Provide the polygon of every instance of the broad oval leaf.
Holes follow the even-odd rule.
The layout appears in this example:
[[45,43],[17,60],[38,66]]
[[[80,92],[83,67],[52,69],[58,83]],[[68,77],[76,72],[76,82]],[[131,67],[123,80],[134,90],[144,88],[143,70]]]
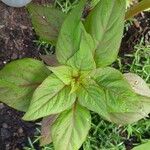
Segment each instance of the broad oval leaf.
[[150,97],[150,89],[144,80],[139,76],[133,73],[127,73],[123,75],[125,76],[125,77],[133,89],[137,94],[145,96]]
[[91,119],[90,112],[85,108],[77,104],[71,109],[67,110],[64,112],[60,114],[60,115],[52,127],[52,138],[55,149],[56,150],[78,150],[81,146],[83,142],[84,142],[86,138],[91,125]]
[[62,64],[66,64],[67,60],[74,55],[74,54],[79,48],[81,36],[81,18],[84,7],[86,0],[81,0],[77,6],[70,12],[63,23],[63,24],[60,31],[57,44],[56,47],[56,53],[58,61]]
[[42,84],[36,89],[34,93],[28,110],[23,118],[25,120],[36,120],[36,119],[50,115],[57,114],[61,112],[70,107],[75,102],[76,96],[74,93],[70,95],[71,87],[66,85],[59,79],[53,74],[52,74],[44,80]]
[[57,45],[56,44],[58,37],[59,32],[64,20],[65,20],[66,14],[65,14],[59,10],[56,9],[51,6],[43,5],[43,6],[36,4],[30,3],[27,8],[29,12],[31,15],[31,20],[35,30],[37,34],[38,35],[39,35],[41,40],[51,44],[53,45]]
[[[123,125],[125,124],[132,123],[138,120],[147,116],[147,113],[143,112],[147,109],[141,102],[138,96],[135,94],[130,85],[121,73],[113,68],[108,67],[106,68],[100,68],[93,72],[90,77],[95,81],[97,85],[98,85],[103,89],[105,94],[105,98],[104,100],[107,106],[107,110],[109,114],[109,117],[105,119],[110,119],[110,121],[115,123]],[[143,109],[144,106],[144,110]]]
[[116,60],[118,53],[122,35],[123,35],[124,21],[125,13],[125,9],[126,5],[125,0],[100,0],[96,6],[93,9],[85,21],[85,27],[88,33],[91,34],[94,39],[97,40],[97,45],[95,51],[94,57],[96,62],[97,67],[100,67],[109,65]]
[[9,106],[21,111],[25,111],[28,109],[30,101],[35,90],[51,72],[50,72],[42,62],[34,59],[27,58],[25,59],[14,61],[6,65],[0,72],[0,101],[8,105]]

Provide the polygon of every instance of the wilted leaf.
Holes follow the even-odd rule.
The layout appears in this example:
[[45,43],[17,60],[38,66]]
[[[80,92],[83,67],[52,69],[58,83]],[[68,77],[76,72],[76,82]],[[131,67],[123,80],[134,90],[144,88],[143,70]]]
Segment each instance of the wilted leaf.
[[126,5],[125,0],[100,0],[96,6],[93,9],[85,21],[85,27],[88,33],[91,34],[94,39],[97,40],[97,43],[94,56],[97,66],[98,67],[106,66],[109,65],[116,60],[118,53],[122,35],[123,34],[124,22],[125,9]]
[[127,80],[131,86],[132,88],[137,94],[145,96],[150,97],[150,89],[144,80],[139,76],[133,73],[127,73],[125,74],[124,75],[124,76]]
[[31,4],[28,5],[28,10],[31,15],[31,17],[32,23],[36,32],[40,37],[40,39],[49,43],[53,45],[55,45],[57,41],[59,32],[63,22],[66,16],[66,15],[59,10],[56,9],[50,6],[43,6],[31,3]]
[[75,102],[76,96],[75,94],[70,94],[71,88],[71,87],[66,85],[59,79],[53,74],[52,74],[44,80],[42,84],[36,89],[34,93],[28,110],[23,118],[25,120],[36,120],[36,119],[50,115],[57,114],[63,111],[72,106],[73,103]]
[[56,115],[53,115],[43,118],[42,122],[41,133],[40,145],[43,146],[48,144],[52,142],[51,133],[51,128],[53,123],[54,123],[58,116]]
[[47,65],[52,66],[58,66],[59,64],[57,60],[56,55],[52,54],[54,55],[40,55],[40,57]]
[[60,115],[52,127],[52,138],[55,149],[56,150],[78,150],[81,146],[82,144],[85,140],[87,135],[90,128],[91,123],[91,119],[90,112],[85,108],[81,106],[77,105],[76,105],[71,109],[67,110],[64,112],[60,114]]
[[28,108],[32,95],[35,90],[51,72],[49,71],[43,63],[37,60],[27,58],[29,59],[25,59],[14,61],[6,65],[5,68],[0,71],[0,101],[8,105],[9,106],[21,111],[26,111]]

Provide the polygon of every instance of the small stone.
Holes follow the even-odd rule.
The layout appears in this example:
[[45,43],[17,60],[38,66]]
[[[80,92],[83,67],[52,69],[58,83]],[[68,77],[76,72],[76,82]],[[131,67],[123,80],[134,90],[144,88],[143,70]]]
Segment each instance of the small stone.
[[18,133],[22,134],[23,133],[23,129],[21,128],[19,128],[18,131]]
[[3,123],[2,126],[4,128],[8,128],[8,125],[5,123]]
[[1,128],[1,136],[2,140],[6,140],[7,139],[11,136],[9,131],[7,130],[9,129]]
[[0,109],[3,109],[4,108],[4,104],[2,103],[0,103]]

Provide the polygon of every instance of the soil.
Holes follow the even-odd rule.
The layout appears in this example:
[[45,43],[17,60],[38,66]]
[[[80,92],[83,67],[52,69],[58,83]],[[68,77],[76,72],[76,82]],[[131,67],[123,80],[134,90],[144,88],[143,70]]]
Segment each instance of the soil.
[[[42,50],[38,48],[34,41],[38,39],[37,38],[33,30],[27,11],[23,8],[12,8],[7,6],[0,2],[0,59],[0,69],[9,62],[14,60],[19,59],[26,57],[39,58],[39,54]],[[35,123],[31,123],[22,121],[21,118],[23,115],[23,113],[17,111],[3,104],[0,104],[0,150],[22,150],[25,145],[26,145],[27,141],[27,137],[33,137],[35,130]],[[134,47],[141,39],[141,37],[144,37],[144,43],[150,42],[150,13],[143,13],[136,17],[138,18],[131,27],[130,26],[127,32],[126,31],[121,46],[120,55],[124,55],[126,53],[130,53],[133,51]],[[125,142],[127,149],[131,149],[135,140],[137,140],[134,138],[129,141]],[[37,0],[35,1],[43,4],[52,2],[52,0]]]
[[[33,30],[27,11],[23,8],[12,8],[7,6],[1,2],[0,3],[0,68],[1,68],[6,64],[11,61],[18,59],[20,59],[26,57],[39,58],[39,52],[42,50],[38,48],[38,47],[34,42],[37,38]],[[17,111],[5,105],[0,103],[0,150],[22,150],[25,145],[27,145],[27,137],[31,137],[34,135],[35,129],[35,123],[31,123],[22,121],[21,119],[23,115],[23,113]],[[49,3],[53,1],[51,0],[38,0],[35,2],[44,3]]]

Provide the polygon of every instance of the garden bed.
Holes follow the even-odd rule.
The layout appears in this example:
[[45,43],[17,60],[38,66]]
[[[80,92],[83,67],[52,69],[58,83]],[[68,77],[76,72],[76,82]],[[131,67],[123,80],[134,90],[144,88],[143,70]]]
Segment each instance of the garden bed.
[[[37,45],[35,41],[39,39],[35,34],[34,30],[33,30],[29,16],[25,8],[21,8],[17,9],[8,7],[1,2],[0,3],[0,16],[1,20],[0,25],[0,68],[2,68],[8,63],[15,60],[27,57],[35,58],[40,59],[39,55],[42,53],[43,49]],[[23,113],[14,110],[3,104],[0,104],[0,150],[21,150],[24,146],[28,144],[27,141],[27,137],[33,137],[34,135],[36,126],[35,123],[30,123],[22,121],[21,118],[23,115]],[[150,44],[150,13],[146,12],[137,16],[135,21],[132,22],[132,24],[126,25],[126,29],[124,34],[125,36],[122,43],[120,50],[120,55],[123,59],[125,54],[132,54],[134,51],[134,46],[140,43],[142,38],[145,45]],[[129,150],[133,147],[134,143],[138,142],[135,136],[130,139],[124,140],[127,148]],[[130,63],[131,59],[124,59],[123,62],[125,64]],[[53,2],[50,0],[44,0],[40,3],[46,4],[44,3]],[[124,133],[122,136],[127,137]]]

